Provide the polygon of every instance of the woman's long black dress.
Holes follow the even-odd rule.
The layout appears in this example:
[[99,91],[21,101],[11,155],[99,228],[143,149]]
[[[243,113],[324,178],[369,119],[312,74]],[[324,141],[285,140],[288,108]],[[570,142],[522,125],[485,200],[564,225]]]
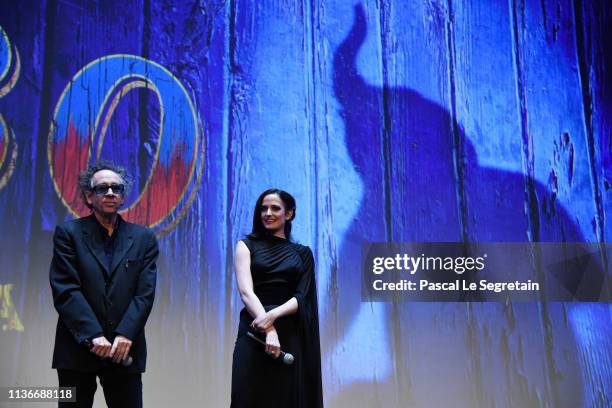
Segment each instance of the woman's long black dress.
[[322,398],[320,346],[316,290],[313,255],[309,248],[278,237],[266,237],[264,238],[245,238],[243,241],[249,249],[251,258],[251,271],[255,292],[266,310],[270,310],[294,297],[298,300],[298,310],[296,314],[279,318],[273,323],[278,333],[281,349],[293,355],[296,361],[291,365],[284,365],[281,358],[275,359],[266,353],[263,346],[247,336],[247,331],[251,331],[265,341],[265,336],[254,332],[250,325],[253,319],[244,307],[241,312],[238,333],[233,356],[231,403],[232,408],[262,407],[273,408],[318,408],[323,406]]

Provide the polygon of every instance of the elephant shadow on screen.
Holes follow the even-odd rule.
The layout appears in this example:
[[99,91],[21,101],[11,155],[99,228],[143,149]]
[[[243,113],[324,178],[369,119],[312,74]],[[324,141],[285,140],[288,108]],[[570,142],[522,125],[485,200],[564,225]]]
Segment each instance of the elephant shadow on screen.
[[[466,197],[472,237],[462,234],[457,178],[454,173],[453,126],[448,110],[410,88],[373,86],[358,73],[356,59],[368,32],[363,6],[357,5],[351,31],[334,53],[334,90],[345,126],[347,150],[363,184],[363,196],[358,209],[343,238],[337,274],[339,296],[332,300],[341,318],[334,329],[338,337],[324,342],[330,346],[329,356],[340,361],[325,365],[335,367],[334,381],[340,378],[337,394],[328,397],[333,406],[394,406],[409,403],[422,407],[428,394],[431,402],[445,403],[448,396],[460,406],[495,401],[501,406],[508,403],[508,396],[486,386],[490,382],[500,381],[506,384],[506,391],[517,391],[512,400],[515,405],[531,406],[544,399],[563,402],[563,406],[581,406],[583,388],[581,369],[576,357],[554,360],[554,367],[545,369],[560,374],[543,380],[540,370],[523,373],[508,372],[508,366],[477,362],[478,369],[474,369],[474,361],[483,358],[472,345],[466,356],[466,338],[445,339],[440,333],[452,330],[450,321],[438,321],[437,326],[428,322],[450,307],[458,317],[465,311],[465,304],[399,304],[392,315],[388,304],[381,313],[371,313],[372,305],[360,302],[360,254],[362,242],[459,241],[463,240],[520,242],[529,240],[525,211],[531,211],[538,235],[534,240],[580,242],[585,239],[565,209],[560,205],[550,187],[534,181],[530,186],[523,174],[478,165],[474,148],[459,125],[455,131],[463,146],[463,156],[475,163],[467,168],[472,184],[463,191]],[[563,347],[575,354],[576,342],[569,330],[551,333],[555,347]],[[420,333],[398,333],[391,320],[405,315],[417,322]],[[533,330],[541,330],[537,304],[526,304],[533,310]],[[484,304],[480,310],[495,313],[503,308],[495,304]],[[435,365],[442,367],[423,374],[418,368]],[[554,382],[553,391],[542,390],[549,381]],[[534,202],[534,208],[525,210],[525,201]],[[463,378],[481,369],[474,380]],[[439,361],[427,361],[433,355],[439,355]],[[500,326],[507,325],[500,311]],[[478,213],[477,220],[470,215],[470,210]],[[367,347],[375,348],[373,355]],[[471,380],[485,385],[474,385]]]

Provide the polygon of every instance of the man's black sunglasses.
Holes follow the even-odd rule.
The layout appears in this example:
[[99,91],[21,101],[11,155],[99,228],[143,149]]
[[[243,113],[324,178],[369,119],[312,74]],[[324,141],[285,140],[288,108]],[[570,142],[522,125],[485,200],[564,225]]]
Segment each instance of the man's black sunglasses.
[[122,195],[125,191],[125,185],[121,184],[113,184],[111,185],[102,184],[94,186],[91,189],[95,194],[100,195],[104,195],[108,192],[109,188],[112,190],[113,194]]

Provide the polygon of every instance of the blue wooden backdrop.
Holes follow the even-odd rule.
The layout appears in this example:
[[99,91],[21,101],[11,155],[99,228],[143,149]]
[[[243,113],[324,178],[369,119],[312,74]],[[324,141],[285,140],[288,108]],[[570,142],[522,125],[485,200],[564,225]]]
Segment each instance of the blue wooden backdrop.
[[324,394],[327,407],[534,406],[612,406],[612,313],[608,304],[530,303],[361,303],[360,298],[360,243],[375,241],[607,241],[611,235],[612,129],[612,5],[604,1],[530,0],[315,1],[311,0],[128,1],[25,0],[0,2],[0,216],[0,385],[55,385],[50,363],[55,320],[47,278],[53,228],[58,223],[84,212],[74,194],[75,174],[97,157],[115,160],[131,169],[135,183],[125,216],[151,226],[158,232],[162,251],[156,305],[147,328],[151,352],[144,390],[146,406],[228,406],[231,360],[240,304],[231,264],[235,242],[248,231],[256,195],[271,186],[287,189],[298,199],[295,239],[312,247],[316,257],[322,337]]

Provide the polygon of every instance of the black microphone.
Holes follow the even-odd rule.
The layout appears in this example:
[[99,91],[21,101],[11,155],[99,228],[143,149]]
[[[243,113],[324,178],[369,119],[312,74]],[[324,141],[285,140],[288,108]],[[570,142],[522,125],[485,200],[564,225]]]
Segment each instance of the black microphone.
[[125,367],[127,367],[131,366],[133,362],[133,358],[129,355],[128,354],[127,358],[126,358],[120,362],[121,365]]
[[[280,357],[282,357],[282,362],[287,365],[289,365],[293,364],[294,360],[294,356],[292,354],[283,352],[284,351],[280,351]],[[247,330],[247,335],[252,339],[261,344],[265,346],[267,344],[257,337],[252,333],[248,331]]]
[[[120,364],[125,367],[127,367],[131,366],[133,362],[133,358],[129,355],[127,357],[118,364]],[[82,344],[90,350],[93,348],[93,344],[87,339],[85,340],[84,340]]]

